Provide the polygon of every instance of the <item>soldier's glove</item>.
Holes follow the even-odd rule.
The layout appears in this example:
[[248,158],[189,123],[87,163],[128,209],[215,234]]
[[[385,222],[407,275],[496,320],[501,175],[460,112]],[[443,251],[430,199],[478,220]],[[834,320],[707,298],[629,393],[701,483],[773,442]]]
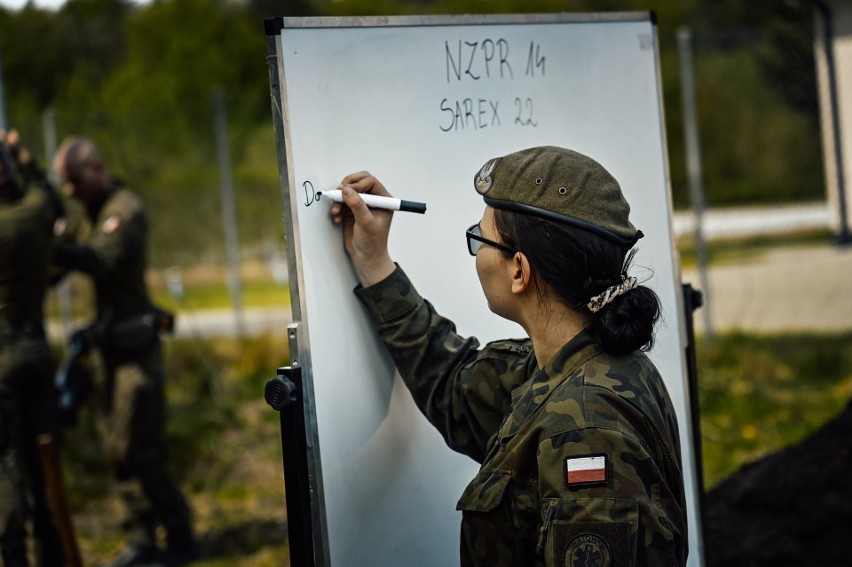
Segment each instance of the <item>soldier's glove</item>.
[[94,324],[87,327],[78,329],[72,333],[68,341],[69,347],[72,353],[77,355],[84,354],[99,343],[102,337],[103,329],[99,324]]

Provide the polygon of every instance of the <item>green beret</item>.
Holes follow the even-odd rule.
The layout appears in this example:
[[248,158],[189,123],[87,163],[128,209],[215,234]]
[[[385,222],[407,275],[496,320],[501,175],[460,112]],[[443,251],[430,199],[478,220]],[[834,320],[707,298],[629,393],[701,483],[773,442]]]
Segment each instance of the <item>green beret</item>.
[[616,180],[602,165],[587,156],[571,150],[552,146],[544,146],[527,149],[488,161],[475,176],[475,188],[484,198],[485,203],[492,207],[568,223],[630,248],[644,235],[631,224],[629,217],[630,208]]

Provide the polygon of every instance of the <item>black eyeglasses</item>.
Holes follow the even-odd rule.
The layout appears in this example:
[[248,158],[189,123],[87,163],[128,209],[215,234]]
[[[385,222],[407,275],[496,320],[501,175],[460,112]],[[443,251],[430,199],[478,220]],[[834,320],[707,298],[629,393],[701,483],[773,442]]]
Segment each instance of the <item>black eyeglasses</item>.
[[482,237],[481,234],[480,223],[476,223],[466,230],[467,244],[469,252],[472,256],[476,256],[483,244],[492,246],[509,254],[514,254],[516,251],[498,242]]

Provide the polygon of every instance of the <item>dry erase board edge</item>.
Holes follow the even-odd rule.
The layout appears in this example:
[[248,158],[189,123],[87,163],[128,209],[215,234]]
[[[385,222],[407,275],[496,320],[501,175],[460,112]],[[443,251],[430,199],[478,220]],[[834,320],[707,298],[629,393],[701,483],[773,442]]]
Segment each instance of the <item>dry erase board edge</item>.
[[[318,567],[330,566],[330,554],[328,543],[325,491],[322,478],[321,452],[316,413],[316,396],[313,385],[313,368],[306,320],[304,320],[304,300],[301,290],[305,287],[303,279],[304,272],[301,255],[301,240],[298,223],[286,222],[297,218],[290,196],[293,183],[290,143],[290,126],[288,117],[285,72],[282,59],[280,33],[267,35],[267,64],[269,77],[272,118],[276,141],[276,150],[279,173],[279,185],[282,201],[282,217],[285,232],[290,280],[289,284],[293,324],[288,327],[289,346],[291,359],[301,366],[303,374],[302,404],[306,421],[307,464],[310,489],[310,495],[299,495],[308,498],[311,515],[312,532],[317,541],[314,547],[314,564]],[[276,26],[283,18],[266,18],[267,25]]]
[[268,18],[268,20],[279,20],[281,27],[274,33],[280,33],[283,29],[308,28],[382,27],[436,26],[457,25],[491,25],[514,24],[579,23],[647,22],[656,23],[656,18],[653,11],[632,11],[628,12],[564,12],[529,14],[470,14],[423,16],[353,16],[331,17],[292,17]]

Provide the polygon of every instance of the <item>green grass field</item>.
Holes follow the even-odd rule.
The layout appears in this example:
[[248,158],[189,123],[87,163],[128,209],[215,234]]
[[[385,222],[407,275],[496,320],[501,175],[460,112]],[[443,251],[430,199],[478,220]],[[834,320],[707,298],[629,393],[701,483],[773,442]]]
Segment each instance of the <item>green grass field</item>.
[[705,483],[708,490],[743,464],[800,441],[842,410],[852,397],[852,332],[839,335],[805,335],[755,336],[732,334],[717,336],[712,345],[699,344],[697,349],[699,390]]
[[[286,565],[289,557],[286,534],[286,518],[279,417],[263,400],[265,382],[274,375],[275,369],[289,361],[286,342],[268,336],[240,342],[233,340],[200,341],[194,340],[174,340],[166,342],[168,412],[167,424],[172,470],[191,503],[196,527],[206,555],[200,567],[251,566],[266,567]],[[66,433],[63,444],[63,462],[73,515],[85,565],[107,564],[119,554],[123,546],[119,522],[121,507],[100,454],[93,414],[84,410],[76,427]]]

